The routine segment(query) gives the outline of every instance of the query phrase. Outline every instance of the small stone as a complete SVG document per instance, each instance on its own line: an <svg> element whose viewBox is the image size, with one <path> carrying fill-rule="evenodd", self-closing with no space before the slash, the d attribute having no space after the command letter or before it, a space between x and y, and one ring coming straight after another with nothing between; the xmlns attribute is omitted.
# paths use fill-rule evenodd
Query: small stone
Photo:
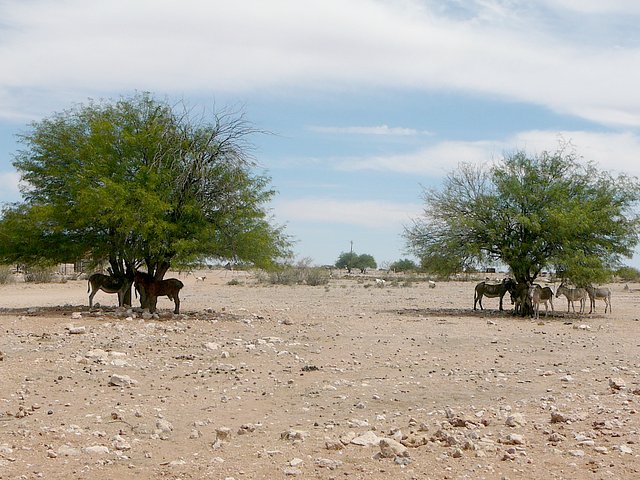
<svg viewBox="0 0 640 480"><path fill-rule="evenodd" d="M379 441L380 453L382 458L394 458L397 456L404 457L409 455L407 447L395 440L390 438L380 438Z"/></svg>
<svg viewBox="0 0 640 480"><path fill-rule="evenodd" d="M219 441L227 441L230 439L231 435L231 429L227 427L220 427L216 429L216 439Z"/></svg>
<svg viewBox="0 0 640 480"><path fill-rule="evenodd" d="M595 445L595 441L591 438L583 434L577 434L573 436L578 443L578 444L587 446L591 446Z"/></svg>
<svg viewBox="0 0 640 480"><path fill-rule="evenodd" d="M94 445L96 446L91 446L83 448L83 452L87 454L98 454L100 455L105 454L109 454L109 448L105 446L101 445Z"/></svg>
<svg viewBox="0 0 640 480"><path fill-rule="evenodd" d="M248 433L254 432L255 431L257 427L256 425L251 423L249 423L241 425L238 431L238 435L242 435Z"/></svg>
<svg viewBox="0 0 640 480"><path fill-rule="evenodd" d="M585 453L583 450L571 450L567 452L569 453L568 454L573 457L584 457Z"/></svg>
<svg viewBox="0 0 640 480"><path fill-rule="evenodd" d="M587 331L591 330L591 326L586 324L582 324L578 325L577 324L572 327L575 329L585 330Z"/></svg>
<svg viewBox="0 0 640 480"><path fill-rule="evenodd" d="M115 435L112 442L113 447L117 450L122 451L130 450L131 449L131 445L120 435Z"/></svg>
<svg viewBox="0 0 640 480"><path fill-rule="evenodd" d="M461 449L457 448L451 453L451 457L454 458L460 458L463 456L463 452Z"/></svg>
<svg viewBox="0 0 640 480"><path fill-rule="evenodd" d="M86 333L86 327L84 326L71 326L67 328L69 334L82 334Z"/></svg>
<svg viewBox="0 0 640 480"><path fill-rule="evenodd" d="M338 440L329 439L325 439L325 446L327 450L341 450L345 447L344 446L342 442Z"/></svg>
<svg viewBox="0 0 640 480"><path fill-rule="evenodd" d="M506 422L505 420L505 425L512 427L520 427L526 425L526 421L524 417L521 413L513 413L507 417Z"/></svg>
<svg viewBox="0 0 640 480"><path fill-rule="evenodd" d="M566 440L566 437L556 432L553 433L548 436L548 441L552 443L558 443L562 441Z"/></svg>
<svg viewBox="0 0 640 480"><path fill-rule="evenodd" d="M633 452L633 450L629 447L628 446L623 444L624 445L619 445L612 447L616 450L623 454L632 454Z"/></svg>
<svg viewBox="0 0 640 480"><path fill-rule="evenodd" d="M105 363L107 360L109 356L108 352L105 351L101 349L92 349L85 354L85 358L92 360L97 363Z"/></svg>
<svg viewBox="0 0 640 480"><path fill-rule="evenodd" d="M517 434L509 434L506 439L504 443L511 445L522 445L525 443L523 435Z"/></svg>
<svg viewBox="0 0 640 480"><path fill-rule="evenodd" d="M344 444L342 445L347 445L351 443L352 440L358 436L355 432L351 431L340 436L340 442Z"/></svg>
<svg viewBox="0 0 640 480"><path fill-rule="evenodd" d="M288 440L296 442L303 442L308 435L308 432L295 430L290 430L285 432L281 433L281 439Z"/></svg>
<svg viewBox="0 0 640 480"><path fill-rule="evenodd" d="M347 423L350 428L364 428L369 426L369 422L367 420L353 419L349 419Z"/></svg>
<svg viewBox="0 0 640 480"><path fill-rule="evenodd" d="M379 445L380 439L373 431L369 431L364 434L356 437L352 439L350 443L361 446L374 446Z"/></svg>
<svg viewBox="0 0 640 480"><path fill-rule="evenodd" d="M109 386L126 387L135 385L139 382L126 375L113 374L109 381Z"/></svg>
<svg viewBox="0 0 640 480"><path fill-rule="evenodd" d="M571 418L567 415L559 412L552 412L551 415L551 423L569 423L571 422Z"/></svg>
<svg viewBox="0 0 640 480"><path fill-rule="evenodd" d="M68 445L63 445L59 447L57 451L58 455L67 456L75 456L80 455L81 451L76 448L74 448Z"/></svg>
<svg viewBox="0 0 640 480"><path fill-rule="evenodd" d="M156 429L163 433L169 433L173 431L173 425L167 420L163 418L161 418L156 421Z"/></svg>
<svg viewBox="0 0 640 480"><path fill-rule="evenodd" d="M333 470L341 466L342 466L343 462L339 460L328 459L324 458L320 458L315 460L315 465L321 468L326 468L330 470Z"/></svg>
<svg viewBox="0 0 640 480"><path fill-rule="evenodd" d="M621 378L610 378L609 381L609 386L612 390L616 390L616 391L624 389L626 386L626 382Z"/></svg>

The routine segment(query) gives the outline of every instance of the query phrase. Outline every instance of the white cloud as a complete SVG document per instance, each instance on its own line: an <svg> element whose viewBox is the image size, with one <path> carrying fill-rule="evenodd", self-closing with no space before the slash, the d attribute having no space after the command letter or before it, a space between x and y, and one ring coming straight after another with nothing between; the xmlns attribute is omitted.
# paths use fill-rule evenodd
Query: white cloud
<svg viewBox="0 0 640 480"><path fill-rule="evenodd" d="M446 141L409 153L383 156L381 155L368 157L348 159L338 162L338 169L348 171L364 170L389 171L406 174L416 173L436 177L444 176L447 172L455 168L460 162L475 163L485 162L491 159L498 142L491 142L481 141L477 142L451 141Z"/></svg>
<svg viewBox="0 0 640 480"><path fill-rule="evenodd" d="M320 133L338 134L357 135L369 135L392 136L412 136L421 134L426 135L431 135L431 132L421 132L415 129L402 127L390 127L387 125L380 125L376 126L351 126L343 127L321 126L313 126L309 127L309 130Z"/></svg>
<svg viewBox="0 0 640 480"><path fill-rule="evenodd" d="M539 15L526 15L536 5L484 0L469 4L466 20L444 15L437 2L364 0L341 1L249 0L230 2L152 0L93 2L78 0L4 0L0 7L0 117L24 115L31 109L29 102L14 103L13 98L60 96L78 99L134 89L171 92L264 91L275 86L287 88L345 88L376 87L461 90L507 97L609 124L640 125L640 98L635 94L640 80L640 48L595 47L563 34L571 25L545 30ZM640 14L634 2L581 2L565 0L558 4L547 0L547 9L576 9L585 14L607 12L627 16Z"/></svg>
<svg viewBox="0 0 640 480"><path fill-rule="evenodd" d="M635 0L545 0L543 1L551 8L560 8L579 13L593 15L612 14L635 15L640 15L640 4Z"/></svg>
<svg viewBox="0 0 640 480"><path fill-rule="evenodd" d="M559 144L559 140L568 141L575 149L576 153L586 160L598 163L601 169L618 173L622 172L636 176L640 176L640 137L630 132L614 132L604 133L581 131L530 131L520 133L507 141L512 145L511 150L514 145L528 152L537 153L546 150L554 150Z"/></svg>
<svg viewBox="0 0 640 480"><path fill-rule="evenodd" d="M341 200L329 198L301 198L275 201L274 211L278 219L285 221L334 223L373 228L400 231L401 226L422 211L421 205L411 203L405 204L388 202L377 200Z"/></svg>
<svg viewBox="0 0 640 480"><path fill-rule="evenodd" d="M538 154L544 151L555 151L560 145L561 141L570 143L584 160L597 162L601 169L618 173L622 172L640 177L640 137L630 132L621 132L601 133L582 131L555 131L533 130L519 133L508 138L482 141L444 141L408 154L357 158L344 160L338 163L338 169L351 171L360 170L387 171L407 174L411 173L442 178L447 173L456 169L459 163L484 163L498 159L504 155L517 150L523 150L530 154Z"/></svg>
<svg viewBox="0 0 640 480"><path fill-rule="evenodd" d="M0 202L13 202L17 201L20 197L19 188L18 186L20 178L19 174L16 172L0 172Z"/></svg>

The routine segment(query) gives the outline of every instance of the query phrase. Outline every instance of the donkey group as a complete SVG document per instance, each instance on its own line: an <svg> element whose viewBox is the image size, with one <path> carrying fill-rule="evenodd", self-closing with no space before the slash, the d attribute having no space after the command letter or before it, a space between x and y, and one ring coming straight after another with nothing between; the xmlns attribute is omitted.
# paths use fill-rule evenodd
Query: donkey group
<svg viewBox="0 0 640 480"><path fill-rule="evenodd" d="M548 304L554 312L553 300L554 292L550 287L543 287L537 284L530 285L524 284L517 284L513 279L507 278L496 284L481 282L476 285L474 296L474 311L478 304L482 310L482 297L500 297L499 310L503 311L503 297L508 291L511 296L511 302L514 306L514 311L518 313L527 299L530 301L535 318L539 318L539 309L542 302L545 306L545 317L548 313ZM572 309L575 314L575 301L580 302L580 313L584 313L587 297L590 301L590 313L594 313L596 300L603 300L605 304L605 313L611 313L611 290L607 287L595 287L594 286L571 288L562 282L555 292L556 299L563 295L567 298L568 312Z"/></svg>
<svg viewBox="0 0 640 480"><path fill-rule="evenodd" d="M180 304L179 293L184 285L180 280L173 278L162 280L155 280L152 276L145 272L136 271L132 280L126 277L119 278L114 276L97 273L92 274L88 279L89 307L93 308L93 298L98 291L102 291L109 294L118 293L118 306L124 306L125 295L132 285L135 285L135 289L140 298L142 308L148 308L151 313L156 312L157 298L160 296L167 296L175 303L174 313L179 315Z"/></svg>

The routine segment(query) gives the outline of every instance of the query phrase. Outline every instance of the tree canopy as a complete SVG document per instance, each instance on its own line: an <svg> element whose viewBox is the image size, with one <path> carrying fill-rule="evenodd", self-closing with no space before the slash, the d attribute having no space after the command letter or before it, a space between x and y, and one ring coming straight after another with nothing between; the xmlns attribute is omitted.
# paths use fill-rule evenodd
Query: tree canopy
<svg viewBox="0 0 640 480"><path fill-rule="evenodd" d="M577 285L606 280L611 271L620 265L622 258L631 257L638 242L639 217L635 207L640 197L640 187L636 179L623 174L615 176L597 169L594 163L580 161L576 154L561 147L556 152L530 156L521 151L508 155L496 164L480 166L462 163L457 170L449 174L440 190L424 190L425 212L404 230L408 248L432 271L448 274L465 270L486 262L500 261L508 266L518 282L531 284L543 269L551 269Z"/></svg>
<svg viewBox="0 0 640 480"><path fill-rule="evenodd" d="M144 263L149 273L161 279L170 266L187 266L207 258L237 259L264 266L289 253L289 241L282 227L273 225L266 206L275 193L269 186L270 178L256 171L257 165L251 154L250 136L258 132L246 122L242 114L205 112L197 116L183 104L175 106L143 93L113 101L90 101L33 123L27 132L19 136L22 147L15 155L14 164L21 176L23 202L5 206L0 223L0 261L14 263L67 262L85 258L98 263L108 261L114 275L130 274L132 269Z"/></svg>

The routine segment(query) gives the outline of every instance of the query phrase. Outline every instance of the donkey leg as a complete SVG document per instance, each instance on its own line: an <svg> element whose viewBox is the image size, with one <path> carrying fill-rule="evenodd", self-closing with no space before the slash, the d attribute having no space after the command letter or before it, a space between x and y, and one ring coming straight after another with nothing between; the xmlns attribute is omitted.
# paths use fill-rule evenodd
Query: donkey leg
<svg viewBox="0 0 640 480"><path fill-rule="evenodd" d="M93 303L93 299L96 293L97 293L97 289L93 290L92 290L89 296L89 307L91 310Z"/></svg>
<svg viewBox="0 0 640 480"><path fill-rule="evenodd" d="M175 306L174 312L175 314L179 314L180 302L179 296L177 293L174 298Z"/></svg>

